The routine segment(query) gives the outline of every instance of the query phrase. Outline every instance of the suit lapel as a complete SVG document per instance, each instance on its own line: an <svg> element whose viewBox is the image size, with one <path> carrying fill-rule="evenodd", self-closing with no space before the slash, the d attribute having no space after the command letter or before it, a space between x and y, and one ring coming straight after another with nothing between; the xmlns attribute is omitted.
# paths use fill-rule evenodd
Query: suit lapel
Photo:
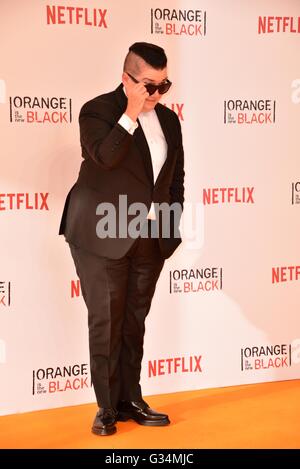
<svg viewBox="0 0 300 469"><path fill-rule="evenodd" d="M171 151L169 151L172 146L173 142L171 138L170 130L168 126L168 121L166 117L166 115L164 111L164 106L160 104L157 104L155 108L156 113L158 118L163 132L168 146L168 157L170 152Z"/></svg>
<svg viewBox="0 0 300 469"><path fill-rule="evenodd" d="M163 165L155 183L156 184L162 176L166 170L171 159L173 152L173 141L171 137L171 130L168 125L168 119L166 118L166 114L164 110L164 106L160 104L156 104L155 110L161 126L164 135L167 143L167 157ZM144 164L147 174L151 181L154 186L154 180L152 162L151 155L147 141L139 120L138 121L139 127L135 130L134 135L136 143L140 150L143 158Z"/></svg>
<svg viewBox="0 0 300 469"><path fill-rule="evenodd" d="M142 159L144 168L146 173L146 175L152 184L153 186L154 180L152 162L150 151L147 141L139 120L138 121L138 127L135 131L133 135L134 141L138 149ZM116 90L116 95L119 106L123 113L125 112L127 104L127 98L123 90L123 84L120 84Z"/></svg>
<svg viewBox="0 0 300 469"><path fill-rule="evenodd" d="M146 173L149 180L154 186L154 180L152 162L150 151L144 132L138 119L138 127L134 132L133 136L135 143L138 148L141 155ZM168 121L165 110L164 111L164 106L159 103L155 106L155 110L168 146L167 157L161 170L156 181L157 182L163 174L168 166L172 156L173 150L174 145L171 136L171 130L168 125ZM116 94L119 105L123 112L125 111L127 104L127 98L123 90L123 85L121 84L116 90Z"/></svg>
<svg viewBox="0 0 300 469"><path fill-rule="evenodd" d="M164 173L167 169L170 162L172 158L174 147L174 145L173 141L171 137L171 129L170 129L168 124L169 124L164 107L164 106L158 103L155 108L155 110L157 115L163 132L167 143L167 157L164 163L158 176L155 184L157 184Z"/></svg>
<svg viewBox="0 0 300 469"><path fill-rule="evenodd" d="M138 119L138 127L135 131L133 135L136 144L140 151L143 161L147 175L153 186L154 182L154 179L152 163L151 155L149 147L144 133L140 123Z"/></svg>

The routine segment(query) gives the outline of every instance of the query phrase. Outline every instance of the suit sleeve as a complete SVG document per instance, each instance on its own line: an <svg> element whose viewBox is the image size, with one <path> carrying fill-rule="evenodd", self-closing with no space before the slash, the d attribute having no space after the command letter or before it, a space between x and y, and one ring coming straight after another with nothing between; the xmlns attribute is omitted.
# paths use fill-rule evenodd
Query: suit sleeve
<svg viewBox="0 0 300 469"><path fill-rule="evenodd" d="M85 104L82 108L79 116L80 138L82 149L82 156L86 159L91 158L103 169L110 170L118 166L126 155L132 143L132 136L118 122L120 116L115 108L109 102L100 102L96 103L92 101Z"/></svg>
<svg viewBox="0 0 300 469"><path fill-rule="evenodd" d="M170 188L170 200L171 204L175 202L179 202L183 210L184 196L184 179L185 175L184 166L184 152L183 148L181 127L178 117L177 119L179 141L177 149L177 156L176 161L175 168L172 181Z"/></svg>

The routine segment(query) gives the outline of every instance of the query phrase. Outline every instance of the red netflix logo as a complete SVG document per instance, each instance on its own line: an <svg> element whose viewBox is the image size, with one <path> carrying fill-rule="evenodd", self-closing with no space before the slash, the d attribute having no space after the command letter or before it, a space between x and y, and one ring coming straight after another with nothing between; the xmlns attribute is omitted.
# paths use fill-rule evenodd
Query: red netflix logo
<svg viewBox="0 0 300 469"><path fill-rule="evenodd" d="M226 203L235 203L254 204L254 187L224 187L222 188L213 188L203 189L203 205Z"/></svg>
<svg viewBox="0 0 300 469"><path fill-rule="evenodd" d="M78 297L82 296L81 295L81 286L79 278L78 280L71 280L71 298Z"/></svg>
<svg viewBox="0 0 300 469"><path fill-rule="evenodd" d="M184 117L183 112L184 103L173 103L169 104L163 103L163 105L167 107L176 113L179 119L179 120L184 121Z"/></svg>
<svg viewBox="0 0 300 469"><path fill-rule="evenodd" d="M272 283L278 283L292 281L296 281L300 279L300 264L295 266L277 267L273 267L272 270Z"/></svg>
<svg viewBox="0 0 300 469"><path fill-rule="evenodd" d="M107 29L107 24L106 19L107 9L89 8L76 7L72 6L68 6L46 5L46 17L48 25L55 24L65 24L91 26L96 27L103 28Z"/></svg>
<svg viewBox="0 0 300 469"><path fill-rule="evenodd" d="M0 194L0 211L11 210L21 210L19 209L28 210L49 210L48 202L47 200L50 193L8 193L6 194Z"/></svg>
<svg viewBox="0 0 300 469"><path fill-rule="evenodd" d="M181 373L202 373L201 363L202 356L197 356L193 355L188 357L182 357L170 358L154 360L148 362L148 377L155 377L163 375L167 375Z"/></svg>
<svg viewBox="0 0 300 469"><path fill-rule="evenodd" d="M275 33L300 33L300 17L278 16L258 16L258 34Z"/></svg>

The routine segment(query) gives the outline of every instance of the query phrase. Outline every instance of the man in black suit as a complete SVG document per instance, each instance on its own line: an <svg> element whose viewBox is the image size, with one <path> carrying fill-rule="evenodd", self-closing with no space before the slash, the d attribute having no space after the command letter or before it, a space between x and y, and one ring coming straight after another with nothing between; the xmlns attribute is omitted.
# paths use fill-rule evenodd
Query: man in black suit
<svg viewBox="0 0 300 469"><path fill-rule="evenodd" d="M88 313L91 376L99 408L91 430L98 435L110 435L116 431L116 422L131 419L142 425L159 426L170 424L168 416L151 409L143 399L140 384L140 376L145 328L145 320L150 308L157 281L166 258L170 257L181 241L178 226L184 199L184 187L183 150L180 123L175 113L158 102L171 85L167 73L167 58L163 49L155 45L147 43L136 43L131 46L125 59L121 85L115 91L101 95L84 104L79 114L80 136L83 159L78 178L67 197L61 222L60 234L64 234L69 245L81 286ZM135 215L137 206L145 208L137 224ZM108 216L109 207L113 207L113 218ZM164 213L161 207L176 207Z"/></svg>

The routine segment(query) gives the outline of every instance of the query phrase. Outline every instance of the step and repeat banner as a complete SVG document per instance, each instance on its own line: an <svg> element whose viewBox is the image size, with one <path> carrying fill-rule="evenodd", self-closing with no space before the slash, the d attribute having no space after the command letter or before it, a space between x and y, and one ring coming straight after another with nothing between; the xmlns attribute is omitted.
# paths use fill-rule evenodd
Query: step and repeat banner
<svg viewBox="0 0 300 469"><path fill-rule="evenodd" d="M89 371L87 313L68 246L58 232L65 197L76 179L81 162L78 117L81 106L97 95L113 90L120 84L124 58L130 45L137 41L152 42L165 48L169 61L169 77L174 86L160 101L176 112L181 122L185 149L186 199L182 228L184 241L171 258L166 261L147 320L142 382L143 395L300 378L300 167L299 135L300 123L300 0L143 0L52 0L0 0L0 115L1 137L0 198L0 413L5 414L86 403L95 401Z"/></svg>

